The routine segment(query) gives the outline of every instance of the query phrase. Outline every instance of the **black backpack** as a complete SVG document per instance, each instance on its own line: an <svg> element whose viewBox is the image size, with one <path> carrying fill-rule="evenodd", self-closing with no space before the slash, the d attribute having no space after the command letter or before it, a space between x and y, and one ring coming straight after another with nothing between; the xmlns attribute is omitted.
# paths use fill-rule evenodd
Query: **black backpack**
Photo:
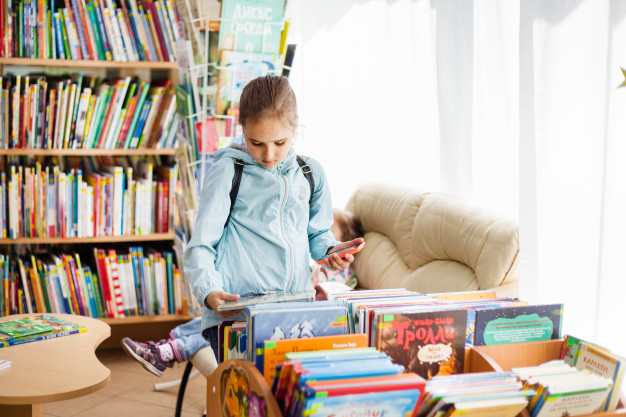
<svg viewBox="0 0 626 417"><path fill-rule="evenodd" d="M228 217L225 223L224 228L227 226L232 213L239 189L243 170L245 163L242 159L233 159L235 172L234 173L230 195L230 209ZM310 194L309 205L311 204L314 188L314 181L311 168L300 156L295 156L303 174L309 182L310 188Z"/></svg>

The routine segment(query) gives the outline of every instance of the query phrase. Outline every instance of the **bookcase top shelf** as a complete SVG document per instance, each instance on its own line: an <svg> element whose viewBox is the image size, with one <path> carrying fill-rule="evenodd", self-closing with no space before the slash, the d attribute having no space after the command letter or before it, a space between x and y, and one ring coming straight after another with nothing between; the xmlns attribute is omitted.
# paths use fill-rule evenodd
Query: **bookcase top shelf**
<svg viewBox="0 0 626 417"><path fill-rule="evenodd" d="M0 149L0 155L5 156L19 156L23 155L38 156L135 156L158 155L175 155L176 150L172 148L164 149L101 149L97 148L83 149L43 149L21 148L19 149Z"/></svg>
<svg viewBox="0 0 626 417"><path fill-rule="evenodd" d="M17 66L63 67L72 68L99 68L122 69L140 69L173 70L177 69L177 62L164 61L149 61L127 62L106 61L92 60L67 60L47 59L25 58L12 58L2 57L0 60L0 66L6 65Z"/></svg>
<svg viewBox="0 0 626 417"><path fill-rule="evenodd" d="M17 244L66 244L75 243L79 244L98 243L130 243L152 241L165 241L174 239L174 233L152 233L154 234L142 235L105 236L101 237L76 237L62 238L52 237L44 238L35 237L33 238L25 237L13 239L9 238L0 238L0 245Z"/></svg>

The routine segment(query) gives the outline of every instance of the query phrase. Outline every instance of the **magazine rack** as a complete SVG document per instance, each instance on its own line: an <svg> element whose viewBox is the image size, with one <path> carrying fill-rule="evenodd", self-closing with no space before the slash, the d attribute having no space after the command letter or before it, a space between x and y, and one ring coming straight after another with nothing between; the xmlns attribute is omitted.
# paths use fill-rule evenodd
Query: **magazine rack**
<svg viewBox="0 0 626 417"><path fill-rule="evenodd" d="M221 364L208 379L207 388L207 417L226 417L242 415L241 407L250 407L249 412L243 411L245 415L251 415L271 417L282 417L281 411L263 376L251 362L243 360L230 360ZM509 371L512 367L533 366L559 358L563 344L562 340L545 341L491 346L466 346L465 355L464 373L489 372L495 371L500 372ZM616 411L602 412L585 415L580 417L595 417L626 416L625 400L621 397ZM517 417L530 417L528 412L525 408Z"/></svg>

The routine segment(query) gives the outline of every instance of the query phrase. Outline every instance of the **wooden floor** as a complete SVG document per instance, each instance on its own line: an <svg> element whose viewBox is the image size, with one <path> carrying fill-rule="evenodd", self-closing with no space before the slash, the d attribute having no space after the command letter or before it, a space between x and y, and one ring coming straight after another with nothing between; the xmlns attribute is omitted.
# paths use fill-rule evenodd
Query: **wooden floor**
<svg viewBox="0 0 626 417"><path fill-rule="evenodd" d="M180 378L185 368L185 364L177 364L172 368L168 368L160 378L151 374L128 356L121 349L97 350L97 355L101 362L111 370L111 381L102 389L89 395L72 400L44 404L44 417L98 417L103 416L126 417L169 417L174 416L178 387L174 387L163 391L157 392L153 390L153 384L170 381ZM189 381L184 398L182 417L200 417L205 409L206 380L199 375Z"/></svg>

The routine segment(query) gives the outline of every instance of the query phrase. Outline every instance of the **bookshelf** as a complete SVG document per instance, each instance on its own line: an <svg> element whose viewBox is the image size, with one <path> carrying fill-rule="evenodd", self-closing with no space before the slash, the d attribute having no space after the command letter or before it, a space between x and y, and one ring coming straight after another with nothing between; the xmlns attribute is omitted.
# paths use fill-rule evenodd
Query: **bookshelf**
<svg viewBox="0 0 626 417"><path fill-rule="evenodd" d="M104 79L108 78L137 77L151 83L158 81L170 80L172 87L178 82L177 62L167 61L148 61L126 62L85 60L0 57L0 76L10 73L23 74L37 73L74 75L80 73ZM122 157L131 160L138 160L144 157L150 157L175 162L176 148L143 147L138 149L115 148L111 149L93 148L55 148L51 149L31 148L16 148L0 149L0 161L4 172L9 159L15 160L24 157L32 157L39 161L64 161L67 157L94 158ZM170 222L168 230L164 232L143 234L125 234L118 236L74 237L32 237L0 238L0 246L6 250L11 247L18 248L27 245L70 245L77 247L90 248L97 245L112 247L116 245L139 246L146 244L168 245L170 251L175 236ZM129 335L139 340L157 340L166 336L172 328L191 319L187 314L161 314L163 315L130 316L119 318L102 318L98 319L111 326L111 336L100 345L98 349L118 348L121 339Z"/></svg>

